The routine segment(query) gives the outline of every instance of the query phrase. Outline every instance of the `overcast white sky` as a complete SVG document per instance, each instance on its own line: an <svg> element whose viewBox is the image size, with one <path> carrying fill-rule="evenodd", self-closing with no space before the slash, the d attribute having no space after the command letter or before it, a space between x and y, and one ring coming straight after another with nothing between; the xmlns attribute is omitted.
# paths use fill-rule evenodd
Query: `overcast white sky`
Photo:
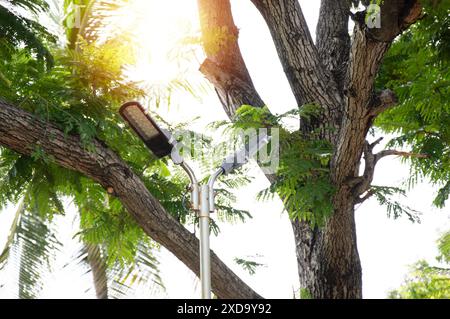
<svg viewBox="0 0 450 319"><path fill-rule="evenodd" d="M250 211L254 218L246 223L233 225L221 224L222 231L218 237L213 237L211 247L235 272L264 297L279 298L292 298L293 292L299 288L293 236L290 224L279 200L261 203L255 199L256 193L267 186L267 181L253 163L249 173L256 179L251 184L236 191L238 201L235 206ZM437 252L435 242L440 233L450 228L448 211L434 209L431 204L436 189L425 183L414 188L402 202L422 212L422 224L413 224L405 218L394 220L387 218L385 207L380 207L373 198L359 207L356 212L358 243L363 270L363 289L365 298L385 298L389 290L399 286L408 270L408 265L422 258L433 262ZM295 103L284 75L266 25L250 1L232 0L233 9L236 23L240 29L240 45L248 67L258 90L273 112L282 113L294 107ZM73 223L74 209L69 209L71 217L64 219L61 233L64 241L68 243L67 247L59 257L53 274L47 278L42 297L51 298L94 298L92 290L85 292L91 285L91 278L76 267L62 267L71 259L77 248L69 239L76 231ZM158 41L166 42L176 31L176 26L192 24L196 28L196 13L195 0L168 0L158 3L153 0L134 0L146 7L151 2L153 11L145 20L154 19L171 27L163 28L151 28L144 21L140 29L147 42L155 39L156 43L147 47L158 47ZM219 102L211 90L208 95L199 100L185 94L177 94L170 109L166 110L161 108L157 110L165 119L174 123L191 119L197 115L202 117L192 126L200 131L205 123L226 118ZM141 290L136 297L145 298L163 297L176 298L198 298L198 280L185 266L163 248L160 254L162 275L167 291L150 294ZM408 167L400 163L400 159L390 158L380 162L374 184L390 186L399 185L408 177ZM313 33L317 22L320 1L301 1L308 23ZM254 259L265 265L254 276L249 275L232 261L236 257ZM134 75L155 80L162 71L160 62L158 67L147 66L144 58ZM13 207L0 214L0 248L6 238L13 212ZM0 297L10 297L13 293L7 289L0 289ZM193 77L202 78L197 72ZM179 23L171 23L175 18ZM149 52L142 52L143 57ZM161 74L162 79L168 74Z"/></svg>

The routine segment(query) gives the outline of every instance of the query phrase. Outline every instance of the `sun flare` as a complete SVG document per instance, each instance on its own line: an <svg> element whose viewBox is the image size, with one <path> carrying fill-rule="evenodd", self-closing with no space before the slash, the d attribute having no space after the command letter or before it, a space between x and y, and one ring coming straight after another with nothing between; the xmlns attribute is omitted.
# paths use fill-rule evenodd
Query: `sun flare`
<svg viewBox="0 0 450 319"><path fill-rule="evenodd" d="M120 9L117 15L117 20L113 22L117 29L126 34L131 38L134 45L133 50L135 53L136 64L130 68L128 74L132 80L146 83L148 85L163 85L176 78L180 71L180 66L174 58L173 53L179 44L179 41L196 29L196 24L198 20L196 16L196 0L166 0L162 1L154 0L130 0L128 5Z"/></svg>

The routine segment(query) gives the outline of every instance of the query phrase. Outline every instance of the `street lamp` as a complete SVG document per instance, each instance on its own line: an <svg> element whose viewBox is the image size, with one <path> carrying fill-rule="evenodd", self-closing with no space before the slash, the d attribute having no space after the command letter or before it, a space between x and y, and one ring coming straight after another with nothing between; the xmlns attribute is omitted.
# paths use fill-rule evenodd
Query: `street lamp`
<svg viewBox="0 0 450 319"><path fill-rule="evenodd" d="M163 131L149 115L145 111L143 107L137 102L127 102L120 108L119 112L122 117L138 135L149 149L151 150L156 157L161 158L170 154L173 147L170 143L170 135Z"/></svg>
<svg viewBox="0 0 450 319"><path fill-rule="evenodd" d="M119 113L157 158L161 158L170 154L172 160L176 165L180 165L188 175L191 183L190 187L191 197L191 208L199 216L200 238L200 276L202 291L201 295L203 299L211 299L211 271L210 248L210 213L215 212L215 202L214 185L216 181L221 175L225 175L247 163L250 158L257 154L260 148L269 143L269 136L260 137L259 143L248 144L241 150L226 158L217 171L211 175L206 185L200 185L193 170L184 160L179 153L176 141L170 132L160 128L157 124L144 109L139 102L127 102L120 108Z"/></svg>

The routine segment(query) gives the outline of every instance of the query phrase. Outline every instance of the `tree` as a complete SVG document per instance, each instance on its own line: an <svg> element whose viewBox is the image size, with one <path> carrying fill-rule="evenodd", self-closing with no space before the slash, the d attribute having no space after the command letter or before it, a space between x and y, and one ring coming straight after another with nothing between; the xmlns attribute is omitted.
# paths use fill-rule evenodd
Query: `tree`
<svg viewBox="0 0 450 319"><path fill-rule="evenodd" d="M450 298L450 268L448 267L450 260L450 233L448 232L440 238L438 246L440 255L435 259L446 266L432 266L424 260L418 261L412 268L412 270L405 282L400 288L389 293L389 298L402 299L446 299Z"/></svg>
<svg viewBox="0 0 450 319"><path fill-rule="evenodd" d="M378 144L365 141L375 119L383 112L394 106L396 98L392 90L376 91L375 81L383 59L395 38L423 16L423 6L416 0L400 0L384 1L381 5L382 29L370 29L366 24L367 11L351 14L349 0L323 0L315 45L312 39L297 0L252 0L268 25L298 105L301 124L299 132L283 132L283 139L280 170L277 175L268 175L273 187L269 190L278 193L283 199L290 214L296 241L301 284L305 294L314 298L361 298L361 268L356 244L354 205L374 195L384 196L393 190L371 186L376 162L387 155L399 155L421 159L429 154L387 150L374 154L372 149ZM68 116L47 107L43 101L30 95L30 81L24 81L20 90L5 90L1 95L10 101L0 101L0 145L24 156L46 162L70 183L67 187L73 189L77 182L73 175L82 175L81 180L96 187L96 191L110 199L119 210L118 216L124 217L125 210L146 233L173 253L198 275L198 240L171 215L170 204L154 196L160 192L161 179L142 168L151 160L138 140L118 126L115 113L118 104L96 100L106 92L112 95L117 86L89 86L89 94L80 96L75 91L58 99L49 98L57 109L65 111ZM238 31L233 22L230 4L228 0L199 0L204 46L208 57L200 69L214 85L228 115L239 124L245 124L247 115L254 115L271 125L278 125L255 90L238 46ZM259 298L258 294L239 279L216 255L212 253L212 283L215 294L221 298ZM348 31L349 17L355 20L355 29L351 40ZM357 174L363 152L365 165L363 176Z"/></svg>
<svg viewBox="0 0 450 319"><path fill-rule="evenodd" d="M432 114L435 108L442 109L442 117L436 117L431 135L436 134L432 141L441 145L435 158L424 145L426 137L421 141L414 138L404 139L405 145L412 145L413 151L386 150L376 153L372 152L381 139L369 143L368 136L380 115L389 110L396 120L402 116L402 122L391 123L391 130L400 130L405 134L411 134L413 129L408 126L410 119L401 115L394 106L399 102L393 89L398 89L398 83L382 81L376 87L376 80L386 54L398 36L428 13L430 22L439 11L448 20L448 1L391 0L387 1L361 1L365 10L351 13L351 5L359 5L360 1L340 0L322 0L315 44L309 31L299 2L295 0L251 0L266 21L297 104L300 117L300 131L288 135L281 148L281 164L277 175L267 176L272 185L269 190L282 198L291 217L296 244L296 249L301 287L313 298L362 298L362 272L357 247L354 214L354 207L374 195L396 215L404 210L396 203L390 202L387 197L400 190L395 188L377 187L372 184L377 162L387 156L402 156L414 159L412 170L420 176L433 176L436 184L448 183L448 137L441 138L448 130L448 101L445 97L445 85L440 86L438 98L444 98L430 109L422 108L423 113ZM207 58L199 69L214 86L226 112L232 121L242 121L242 114L248 113L248 107L242 112L242 105L254 106L253 114L265 113L262 119L271 118L270 113L255 88L240 51L238 41L238 30L234 23L229 0L198 0L204 47ZM368 4L380 4L381 28L371 28L369 23L375 15ZM441 30L443 46L449 44L447 24L436 22L433 28ZM410 107L416 100L400 94L403 111L410 102L409 113L417 117L418 110ZM322 162L317 143L333 148L328 161ZM402 80L411 82L410 90L418 90L414 71L404 75ZM448 63L444 74L434 73L448 83ZM383 116L378 125L387 131L387 118ZM448 185L442 189L440 199L448 198ZM354 21L355 26L351 37L348 31L350 18ZM424 63L433 58L425 51L421 51ZM359 174L362 156L364 160L364 172ZM431 51L429 38L422 41ZM264 121L262 125L274 125L274 121ZM431 85L427 78L422 86ZM409 37L419 36L417 31ZM311 106L315 106L315 111L311 113ZM326 184L323 176L326 170ZM324 207L324 201L330 205Z"/></svg>

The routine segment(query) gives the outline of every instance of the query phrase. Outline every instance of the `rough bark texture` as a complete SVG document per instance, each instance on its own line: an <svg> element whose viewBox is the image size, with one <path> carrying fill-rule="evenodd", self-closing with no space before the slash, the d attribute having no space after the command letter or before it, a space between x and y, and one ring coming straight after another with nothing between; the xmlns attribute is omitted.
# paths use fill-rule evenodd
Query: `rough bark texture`
<svg viewBox="0 0 450 319"><path fill-rule="evenodd" d="M264 18L268 26L285 73L297 102L298 107L308 104L315 104L321 106L323 111L320 117L308 120L303 119L301 123L301 129L303 133L307 134L321 127L323 137L333 140L332 131L338 128L340 114L339 107L342 103L338 88L330 71L326 69L320 58L316 47L313 41L299 3L297 0L282 0L278 1L266 0L252 0ZM325 123L328 125L325 130Z"/></svg>
<svg viewBox="0 0 450 319"><path fill-rule="evenodd" d="M276 48L283 67L299 106L309 103L317 103L330 111L339 104L340 99L337 93L336 85L329 71L324 68L324 64L319 58L316 46L314 44L298 0L282 0L278 1L266 0L252 0L264 18L270 30Z"/></svg>
<svg viewBox="0 0 450 319"><path fill-rule="evenodd" d="M170 251L197 275L199 275L199 240L183 226L169 215L160 204L149 192L143 183L116 154L101 143L93 141L94 151L87 151L84 147L77 136L67 136L55 126L50 123L41 121L31 114L0 100L0 145L6 147L24 155L31 155L38 145L42 148L46 154L51 155L58 165L81 173L102 185L105 189L112 190L112 195L117 197L128 211L147 234ZM212 252L212 287L215 294L220 298L260 298L260 296L249 287L239 278Z"/></svg>
<svg viewBox="0 0 450 319"><path fill-rule="evenodd" d="M321 117L310 122L301 121L301 130L307 139L309 131L320 129L323 136L336 146L331 166L331 180L337 191L333 199L334 211L324 227L312 229L308 223L292 221L295 240L301 287L305 289L315 298L362 298L362 272L357 247L354 213L354 204L360 200L361 183L367 183L367 178L358 175L360 161L366 142L366 136L376 116L397 102L390 90L378 94L374 93L374 82L383 58L394 38L421 17L421 6L417 0L386 0L382 6L382 28L374 30L366 27L363 13L354 16L356 24L352 41L348 33L351 0L322 0L321 11L317 32L317 44L313 43L298 0L251 0L266 20L283 67L299 107L308 103L319 104L324 111ZM251 97L259 96L252 85L247 85L242 93L233 91L227 101L222 98L220 92L225 90L229 79L246 73L246 83L252 83L237 44L237 36L231 45L222 46L220 53L212 55L205 49L208 57L205 63L220 56L220 63L224 65L232 64L236 68L223 68L221 76L213 76L212 68L201 67L200 69L216 88L227 113L232 120L235 110L244 104L259 106L265 104L259 99L254 103ZM212 27L225 26L230 30L237 30L233 21L229 0L198 0L204 37ZM277 177L269 176L272 182ZM228 19L217 19L221 15Z"/></svg>
<svg viewBox="0 0 450 319"><path fill-rule="evenodd" d="M349 30L349 26L350 0L323 0L321 3L319 18L316 35L316 40L319 56L325 67L331 72L340 92L342 92L344 82L347 69L348 58L351 45Z"/></svg>

